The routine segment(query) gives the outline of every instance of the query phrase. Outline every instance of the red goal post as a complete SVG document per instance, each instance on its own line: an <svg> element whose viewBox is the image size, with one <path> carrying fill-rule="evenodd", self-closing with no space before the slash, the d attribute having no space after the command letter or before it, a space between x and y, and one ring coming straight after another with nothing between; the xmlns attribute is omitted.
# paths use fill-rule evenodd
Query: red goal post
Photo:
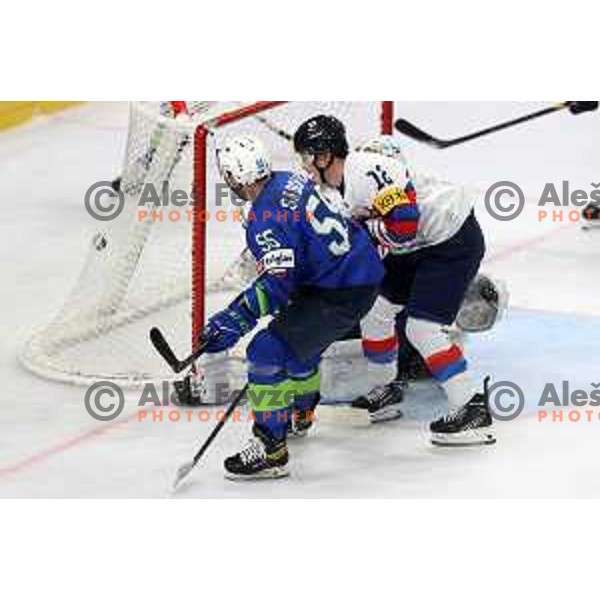
<svg viewBox="0 0 600 600"><path fill-rule="evenodd" d="M254 276L252 260L246 263L245 236L240 224L231 219L221 223L201 217L203 211L219 207L212 189L219 183L214 148L226 137L244 134L258 135L272 154L276 169L291 169L297 165L290 140L296 128L307 119L318 114L333 114L345 123L351 146L359 145L378 135L392 133L394 103L390 101L352 102L320 101L301 102L279 101L227 102L197 101L131 102L125 156L120 174L123 209L111 222L88 221L89 245L82 249L83 267L57 313L27 340L20 353L21 362L34 373L49 379L85 385L109 379L125 387L138 387L148 382L166 381L173 375L147 339L150 327L159 326L181 354L194 347L208 313L218 310ZM159 188L163 183L194 198L190 220L140 219L138 214L143 192L148 182ZM209 371L219 378L220 364ZM216 356L211 363L226 363ZM233 356L241 356L241 345Z"/></svg>
<svg viewBox="0 0 600 600"><path fill-rule="evenodd" d="M192 352L196 349L198 334L202 329L206 321L206 277L207 225L206 221L198 217L207 209L206 202L208 192L207 175L209 167L208 148L208 139L212 131L261 114L288 103L288 101L259 101L252 104L226 112L216 117L211 121L199 125L196 129L194 139L194 193L195 199L192 240L192 264L193 268L192 277ZM389 135L393 134L394 106L393 101L380 101L380 134Z"/></svg>

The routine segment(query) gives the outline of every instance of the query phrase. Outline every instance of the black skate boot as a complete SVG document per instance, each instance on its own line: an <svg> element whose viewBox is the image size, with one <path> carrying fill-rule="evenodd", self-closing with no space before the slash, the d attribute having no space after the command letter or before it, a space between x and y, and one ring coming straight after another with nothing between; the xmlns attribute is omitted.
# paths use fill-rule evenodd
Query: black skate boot
<svg viewBox="0 0 600 600"><path fill-rule="evenodd" d="M288 436L296 438L303 438L307 436L314 423L314 412L310 411L295 411L292 417L288 423Z"/></svg>
<svg viewBox="0 0 600 600"><path fill-rule="evenodd" d="M406 327L407 313L404 311L397 316L396 325L399 344L396 365L396 381L402 381L408 383L422 381L431 379L431 374L423 358L416 348L411 344L406 335Z"/></svg>
<svg viewBox="0 0 600 600"><path fill-rule="evenodd" d="M431 374L428 369L424 360L421 356L412 346L409 346L407 341L407 349L399 352L397 363L397 368L396 381L408 384L412 382L425 381L432 378Z"/></svg>
<svg viewBox="0 0 600 600"><path fill-rule="evenodd" d="M465 405L453 411L446 416L430 424L430 428L432 443L439 446L458 446L489 445L494 444L496 440L493 429L493 422L489 407L488 379L485 380L483 394L477 394Z"/></svg>
<svg viewBox="0 0 600 600"><path fill-rule="evenodd" d="M291 417L288 421L288 436L295 438L303 438L307 436L315 421L315 411L321 399L321 394L315 394L308 402L302 401L294 404Z"/></svg>
<svg viewBox="0 0 600 600"><path fill-rule="evenodd" d="M385 385L378 386L365 395L359 397L352 402L351 406L358 409L367 410L372 423L375 423L400 419L403 415L400 406L404 399L404 391L406 384L402 381L393 381Z"/></svg>
<svg viewBox="0 0 600 600"><path fill-rule="evenodd" d="M255 424L253 428L253 437L242 451L226 459L224 465L226 478L232 480L278 479L288 476L287 464L289 459L286 440L275 440Z"/></svg>
<svg viewBox="0 0 600 600"><path fill-rule="evenodd" d="M592 202L583 209L582 213L583 221L583 225L585 229L600 227L600 202Z"/></svg>
<svg viewBox="0 0 600 600"><path fill-rule="evenodd" d="M431 378L424 361L418 353L406 340L398 353L397 364L397 371L395 380L383 386L378 386L365 395L359 397L352 403L352 407L369 411L370 419L372 423L401 419L403 415L399 405L404 401L404 392L410 382L422 381Z"/></svg>

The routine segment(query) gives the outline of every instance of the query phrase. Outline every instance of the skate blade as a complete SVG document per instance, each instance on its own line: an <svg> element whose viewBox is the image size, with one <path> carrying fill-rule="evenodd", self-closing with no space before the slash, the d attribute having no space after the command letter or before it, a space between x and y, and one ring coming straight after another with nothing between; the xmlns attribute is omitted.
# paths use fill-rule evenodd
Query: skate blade
<svg viewBox="0 0 600 600"><path fill-rule="evenodd" d="M286 467L273 467L273 468L265 470L259 473L248 475L235 474L227 472L225 474L225 479L232 481L249 481L272 480L280 479L288 477L290 474Z"/></svg>
<svg viewBox="0 0 600 600"><path fill-rule="evenodd" d="M445 434L431 433L431 443L436 446L443 447L462 447L492 445L495 444L497 440L492 428L483 428L475 430L469 430L455 434Z"/></svg>
<svg viewBox="0 0 600 600"><path fill-rule="evenodd" d="M378 411L369 414L370 423L374 424L391 421L394 421L403 418L403 413L397 406L391 405L383 408Z"/></svg>
<svg viewBox="0 0 600 600"><path fill-rule="evenodd" d="M366 401L364 402L354 401L349 404L349 408L356 410L368 410L369 405Z"/></svg>

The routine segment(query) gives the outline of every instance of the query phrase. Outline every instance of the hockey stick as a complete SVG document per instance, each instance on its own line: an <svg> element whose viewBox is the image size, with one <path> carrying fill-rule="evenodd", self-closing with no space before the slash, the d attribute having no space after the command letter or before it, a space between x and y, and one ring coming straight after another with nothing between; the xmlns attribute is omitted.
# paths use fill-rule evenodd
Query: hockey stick
<svg viewBox="0 0 600 600"><path fill-rule="evenodd" d="M265 126L269 130L273 133L280 137L289 142L293 141L293 136L289 133L273 124L268 119L261 115L258 114L253 116L253 118Z"/></svg>
<svg viewBox="0 0 600 600"><path fill-rule="evenodd" d="M123 175L118 176L113 180L111 185L116 192L122 191L126 194L131 195L139 193L144 182L144 178L149 173L163 138L165 129L165 124L160 122L150 136L149 147L138 162L144 172L137 174L138 181L129 182L127 186L123 188ZM169 180L180 161L185 150L191 142L191 136L186 134L178 143L173 159L164 179ZM186 103L179 101L169 102L176 118L177 117L184 114L188 114Z"/></svg>
<svg viewBox="0 0 600 600"><path fill-rule="evenodd" d="M164 336L160 330L156 327L151 329L150 334L150 340L156 350L175 373L179 374L191 366L205 353L207 344L204 342L200 343L199 347L189 356L183 360L179 360Z"/></svg>
<svg viewBox="0 0 600 600"><path fill-rule="evenodd" d="M140 182L134 183L130 183L128 187L123 188L123 176L119 175L112 180L111 185L112 189L117 193L121 191L126 194L129 195L137 194L140 190L141 184ZM189 136L185 136L178 144L173 161L164 180L170 180L172 174L176 167L180 161L184 151L191 141ZM156 154L156 148L152 152L152 157ZM147 166L146 169L149 170L149 166Z"/></svg>
<svg viewBox="0 0 600 600"><path fill-rule="evenodd" d="M252 117L259 122L276 135L287 141L293 141L293 136L284 130L279 128L261 115L257 114ZM174 159L173 163L165 179L169 179L172 173L179 162L183 152L191 140L187 135L179 144ZM122 191L129 194L138 190L139 184L130 184L129 188L123 190L122 183L122 175L119 175L111 181L111 186L115 192ZM151 163L157 148L151 146L144 156L144 159L147 164ZM179 113L185 112L185 107L178 107ZM209 133L214 136L214 132L210 131ZM176 103L180 105L185 103Z"/></svg>
<svg viewBox="0 0 600 600"><path fill-rule="evenodd" d="M182 481L194 470L203 456L211 445L244 397L248 388L247 384L235 397L232 401L228 409L195 456L192 461L186 463L178 468L173 488L177 488Z"/></svg>
<svg viewBox="0 0 600 600"><path fill-rule="evenodd" d="M497 132L559 111L568 109L574 115L580 114L584 112L593 111L598 109L598 101L567 101L533 113L465 136L449 140L443 140L434 137L408 121L400 119L395 122L395 127L397 131L411 138L439 149L443 149L474 140L489 134Z"/></svg>
<svg viewBox="0 0 600 600"><path fill-rule="evenodd" d="M105 305L105 312L112 315L121 304L125 294L128 289L131 275L137 266L145 249L147 240L154 225L153 220L145 220L141 223L137 222L131 224L127 233L127 242L125 251L117 251L116 259L118 267L114 269L121 274L106 295ZM155 159L161 143L164 131L159 126L152 135L154 141L152 146L146 151L144 163L133 181L125 181L122 176L114 180L111 185L116 192L130 195L140 193L145 184L145 180L155 166ZM170 180L175 169L181 160L184 151L191 142L190 136L186 135L183 139L179 140L169 163L165 164L161 170L166 171L161 178L164 182ZM159 173L152 173L158 178Z"/></svg>

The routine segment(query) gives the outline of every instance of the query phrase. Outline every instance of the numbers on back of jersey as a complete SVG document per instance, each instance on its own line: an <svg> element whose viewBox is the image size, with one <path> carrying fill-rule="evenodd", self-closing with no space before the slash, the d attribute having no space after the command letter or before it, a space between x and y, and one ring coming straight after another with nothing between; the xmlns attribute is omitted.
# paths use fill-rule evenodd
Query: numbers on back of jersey
<svg viewBox="0 0 600 600"><path fill-rule="evenodd" d="M325 240L328 250L336 257L342 256L346 254L351 250L349 225L342 215L341 207L336 203L330 200L316 189L312 193L307 202L307 211L309 214L309 221L313 229L318 235L329 239Z"/></svg>
<svg viewBox="0 0 600 600"><path fill-rule="evenodd" d="M388 173L381 165L377 164L374 168L366 173L367 176L373 179L379 191L380 191L389 186L394 184L392 177Z"/></svg>

